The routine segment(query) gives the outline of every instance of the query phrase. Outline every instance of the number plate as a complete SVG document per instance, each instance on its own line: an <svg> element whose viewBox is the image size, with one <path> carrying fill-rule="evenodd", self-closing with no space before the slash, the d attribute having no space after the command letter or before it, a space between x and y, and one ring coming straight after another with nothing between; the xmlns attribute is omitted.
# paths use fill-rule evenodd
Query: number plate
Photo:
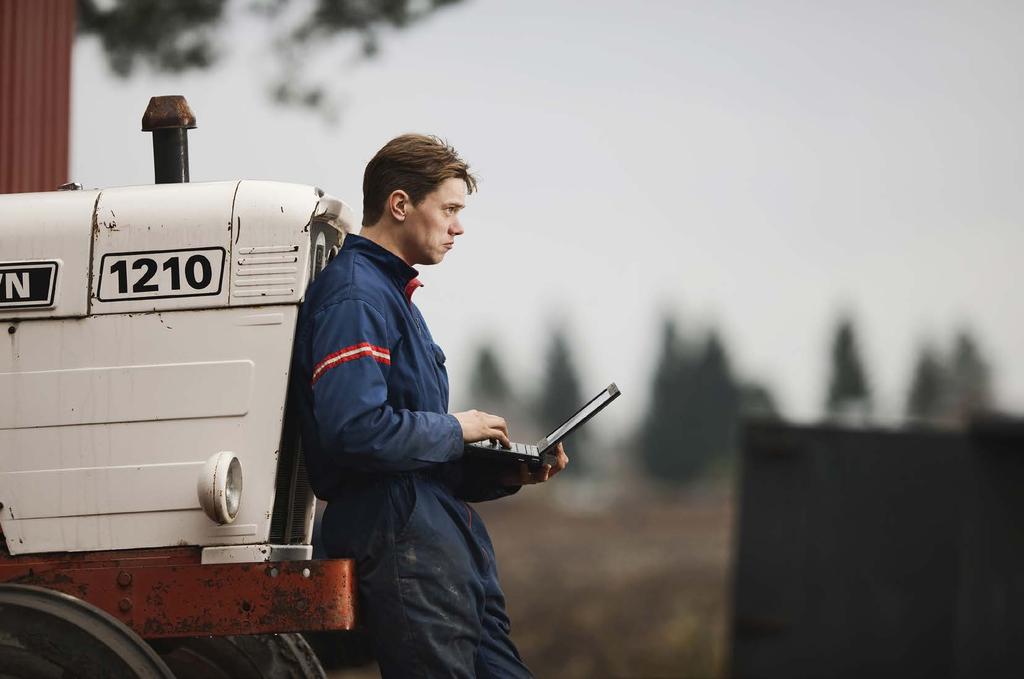
<svg viewBox="0 0 1024 679"><path fill-rule="evenodd" d="M218 295L221 290L226 253L224 248L213 247L199 249L148 251L104 254L101 260L97 298L103 302L142 299L156 299Z"/></svg>

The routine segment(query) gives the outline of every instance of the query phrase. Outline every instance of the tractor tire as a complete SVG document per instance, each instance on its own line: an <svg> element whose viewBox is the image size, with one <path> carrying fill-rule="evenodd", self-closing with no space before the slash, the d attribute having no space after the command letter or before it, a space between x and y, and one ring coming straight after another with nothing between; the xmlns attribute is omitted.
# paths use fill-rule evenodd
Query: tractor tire
<svg viewBox="0 0 1024 679"><path fill-rule="evenodd" d="M60 679L64 677L80 677L84 679L174 679L174 675L163 661L134 631L106 612L78 598L45 588L4 583L0 585L0 679Z"/></svg>
<svg viewBox="0 0 1024 679"><path fill-rule="evenodd" d="M150 644L177 677L191 679L325 679L325 673L312 649L301 635L293 633L212 637L197 637L151 640Z"/></svg>

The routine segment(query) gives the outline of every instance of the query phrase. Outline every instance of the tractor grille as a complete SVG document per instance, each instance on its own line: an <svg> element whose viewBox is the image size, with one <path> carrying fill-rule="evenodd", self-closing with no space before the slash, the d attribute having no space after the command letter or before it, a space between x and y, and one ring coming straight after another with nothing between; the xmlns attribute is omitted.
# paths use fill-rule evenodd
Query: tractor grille
<svg viewBox="0 0 1024 679"><path fill-rule="evenodd" d="M233 268L231 294L234 299L256 297L291 296L299 282L298 265L298 246L292 245L276 246L246 247L238 248Z"/></svg>
<svg viewBox="0 0 1024 679"><path fill-rule="evenodd" d="M275 544L304 544L309 540L315 500L302 452L298 417L293 408L286 404L282 436L278 457L275 497L270 529L270 541ZM276 247L251 248L240 254L234 280L253 281L246 289L264 294L284 294L285 286L293 284L296 276L297 247ZM309 280L312 281L333 258L341 245L341 236L334 226L316 221L310 223Z"/></svg>
<svg viewBox="0 0 1024 679"><path fill-rule="evenodd" d="M285 422L281 445L278 455L275 498L270 528L270 541L274 544L299 544L306 543L308 538L308 523L311 519L314 499L301 449L297 424L286 408Z"/></svg>

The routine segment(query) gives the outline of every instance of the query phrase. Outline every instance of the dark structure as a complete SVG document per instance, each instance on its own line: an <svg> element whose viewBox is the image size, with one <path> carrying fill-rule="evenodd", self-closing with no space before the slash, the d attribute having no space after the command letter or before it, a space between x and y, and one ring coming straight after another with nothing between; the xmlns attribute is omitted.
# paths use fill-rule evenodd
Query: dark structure
<svg viewBox="0 0 1024 679"><path fill-rule="evenodd" d="M898 677L1017 677L1024 666L1024 616L1015 615L1024 605L1024 426L990 421L967 432L849 430L760 424L746 428L743 450L735 586L731 677L741 678Z"/></svg>

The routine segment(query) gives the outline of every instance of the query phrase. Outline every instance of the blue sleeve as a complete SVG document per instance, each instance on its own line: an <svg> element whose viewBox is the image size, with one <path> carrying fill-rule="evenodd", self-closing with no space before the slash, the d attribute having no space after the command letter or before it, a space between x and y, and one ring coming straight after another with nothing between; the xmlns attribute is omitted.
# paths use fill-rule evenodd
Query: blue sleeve
<svg viewBox="0 0 1024 679"><path fill-rule="evenodd" d="M347 466L367 471L395 472L411 470L460 458L464 448L461 428L454 415L394 409L388 403L387 379L390 369L390 339L384 316L370 304L360 300L345 300L326 307L313 317L311 330L313 411L321 445L326 454Z"/></svg>

